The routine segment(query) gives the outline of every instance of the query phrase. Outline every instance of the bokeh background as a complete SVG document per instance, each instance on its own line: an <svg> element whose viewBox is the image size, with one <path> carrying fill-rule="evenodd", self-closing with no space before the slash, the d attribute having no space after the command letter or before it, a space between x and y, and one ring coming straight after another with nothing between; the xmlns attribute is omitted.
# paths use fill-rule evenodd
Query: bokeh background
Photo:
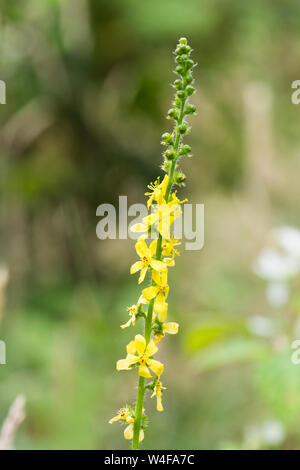
<svg viewBox="0 0 300 470"><path fill-rule="evenodd" d="M299 78L300 4L293 0L253 0L249 3L230 0L54 0L13 2L2 0L0 12L0 78L7 83L7 104L0 106L0 223L1 299L7 298L1 312L0 337L7 345L7 365L0 365L0 423L4 420L10 405L19 393L26 395L26 419L18 431L13 445L19 449L128 449L120 427L107 422L125 402L134 403L136 392L136 374L115 372L115 361L124 356L125 344L143 325L122 332L119 325L127 319L126 307L136 301L139 291L135 278L129 276L129 267L136 259L133 240L99 240L96 236L96 207L103 202L118 204L118 195L128 195L128 203L144 202L145 185L160 173L161 152L160 137L172 124L164 118L172 100L173 51L180 36L186 36L194 49L197 116L192 117L192 132L187 141L193 148L193 158L183 162L188 184L179 194L205 206L205 247L199 252L183 252L171 274L169 318L180 323L180 335L166 338L159 354L165 365L165 413L157 413L154 400L145 402L151 420L143 446L149 449L300 448L300 367L291 362L291 341L300 338L298 318L300 314L299 277L282 274L275 261L271 266L270 280L284 281L265 297L269 279L254 272L253 263L268 242L270 230L279 226L299 227L300 109L291 102L291 82ZM6 269L10 277L5 287Z"/></svg>

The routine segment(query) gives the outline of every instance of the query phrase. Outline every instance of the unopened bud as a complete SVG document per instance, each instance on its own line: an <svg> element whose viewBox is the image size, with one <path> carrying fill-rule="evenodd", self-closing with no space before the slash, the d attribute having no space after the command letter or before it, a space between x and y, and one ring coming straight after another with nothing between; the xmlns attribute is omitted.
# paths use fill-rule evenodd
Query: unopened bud
<svg viewBox="0 0 300 470"><path fill-rule="evenodd" d="M181 125L178 126L178 130L181 135L183 135L187 133L189 128L188 124L184 121Z"/></svg>
<svg viewBox="0 0 300 470"><path fill-rule="evenodd" d="M164 133L161 137L162 141L160 142L164 145L173 145L174 143L173 136L171 134L166 132L167 133Z"/></svg>
<svg viewBox="0 0 300 470"><path fill-rule="evenodd" d="M186 116L188 114L194 114L196 111L196 106L192 104L188 103L185 108L185 112Z"/></svg>
<svg viewBox="0 0 300 470"><path fill-rule="evenodd" d="M168 116L171 120L172 119L176 120L178 117L178 110L174 108L171 108L168 112Z"/></svg>
<svg viewBox="0 0 300 470"><path fill-rule="evenodd" d="M195 91L195 89L192 85L188 85L186 88L186 92L188 96L191 96Z"/></svg>

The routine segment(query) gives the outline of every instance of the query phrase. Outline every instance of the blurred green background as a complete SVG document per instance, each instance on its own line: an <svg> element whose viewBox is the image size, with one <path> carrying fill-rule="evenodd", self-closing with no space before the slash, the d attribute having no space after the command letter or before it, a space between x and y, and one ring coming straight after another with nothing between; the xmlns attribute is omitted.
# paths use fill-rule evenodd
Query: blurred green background
<svg viewBox="0 0 300 470"><path fill-rule="evenodd" d="M156 412L154 399L145 401L150 420L143 449L300 448L300 368L290 362L291 342L297 338L297 319L300 313L297 276L289 284L292 293L286 305L274 309L265 298L266 283L253 272L251 265L264 245L270 228L279 225L300 226L299 213L299 108L291 103L291 82L299 78L300 4L293 0L255 0L248 2L229 0L54 0L13 2L2 0L0 10L0 77L7 85L7 105L0 105L0 261L10 272L0 326L0 337L7 343L7 364L0 366L0 424L18 393L27 396L26 419L17 432L14 444L17 449L128 449L120 427L107 422L125 402L133 404L136 396L136 374L115 372L115 361L124 356L125 346L142 325L122 331L119 325L127 320L126 307L135 302L140 291L128 268L136 259L133 240L98 240L96 236L96 207L103 202L118 204L118 195L128 195L128 203L144 202L145 185L160 173L161 154L160 135L172 125L164 118L172 100L173 52L178 38L185 35L194 49L197 116L191 118L192 132L187 140L193 149L193 159L183 162L188 184L179 194L192 202L205 204L205 247L199 252L183 252L170 276L169 319L180 322L180 334L164 341L159 357L166 365L165 377L164 414ZM270 333L251 327L259 317L273 325Z"/></svg>

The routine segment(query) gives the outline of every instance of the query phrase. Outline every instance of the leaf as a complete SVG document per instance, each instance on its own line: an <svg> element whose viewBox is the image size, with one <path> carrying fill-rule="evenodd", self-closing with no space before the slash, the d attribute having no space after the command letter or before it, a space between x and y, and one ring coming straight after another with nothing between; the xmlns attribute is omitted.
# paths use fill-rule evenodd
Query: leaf
<svg viewBox="0 0 300 470"><path fill-rule="evenodd" d="M300 418L300 366L292 363L291 358L291 353L287 352L268 359L256 366L254 373L254 381L262 398L276 416L286 424L294 422Z"/></svg>
<svg viewBox="0 0 300 470"><path fill-rule="evenodd" d="M193 361L197 370L201 372L214 369L236 363L243 363L260 361L269 357L271 353L270 349L259 341L252 339L242 338L244 339L235 338L222 343L223 344L214 344L196 355Z"/></svg>
<svg viewBox="0 0 300 470"><path fill-rule="evenodd" d="M249 334L246 327L244 323L234 321L230 320L225 322L212 322L200 325L199 327L190 331L187 335L185 339L186 347L189 352L193 352L206 347L212 343L217 341L222 340L226 337L234 336L239 335L247 335Z"/></svg>

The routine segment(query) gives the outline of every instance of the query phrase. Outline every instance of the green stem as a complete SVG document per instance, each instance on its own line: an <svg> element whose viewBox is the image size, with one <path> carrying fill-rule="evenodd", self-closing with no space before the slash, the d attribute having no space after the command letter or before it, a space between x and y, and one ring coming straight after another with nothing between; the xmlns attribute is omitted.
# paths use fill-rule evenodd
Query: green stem
<svg viewBox="0 0 300 470"><path fill-rule="evenodd" d="M138 390L136 408L135 412L134 431L133 439L132 444L132 450L138 450L139 440L140 427L142 414L143 405L145 388L144 387L145 378L139 375Z"/></svg>
<svg viewBox="0 0 300 470"><path fill-rule="evenodd" d="M137 399L135 412L134 431L132 446L132 450L138 450L139 442L139 437L143 407L145 388L144 383L146 382L144 377L139 376ZM166 203L168 203L171 190L173 183L177 159L179 158L178 152L180 141L180 133L176 131L176 135L174 147L176 158L172 162L169 172L169 179L166 191L165 198ZM146 347L150 340L152 328L152 319L153 315L154 299L149 301L147 316L145 320L145 333ZM156 259L161 261L162 247L162 235L159 234L156 252ZM182 124L186 99L182 101L178 122L178 126ZM152 280L152 286L154 283L153 278Z"/></svg>

